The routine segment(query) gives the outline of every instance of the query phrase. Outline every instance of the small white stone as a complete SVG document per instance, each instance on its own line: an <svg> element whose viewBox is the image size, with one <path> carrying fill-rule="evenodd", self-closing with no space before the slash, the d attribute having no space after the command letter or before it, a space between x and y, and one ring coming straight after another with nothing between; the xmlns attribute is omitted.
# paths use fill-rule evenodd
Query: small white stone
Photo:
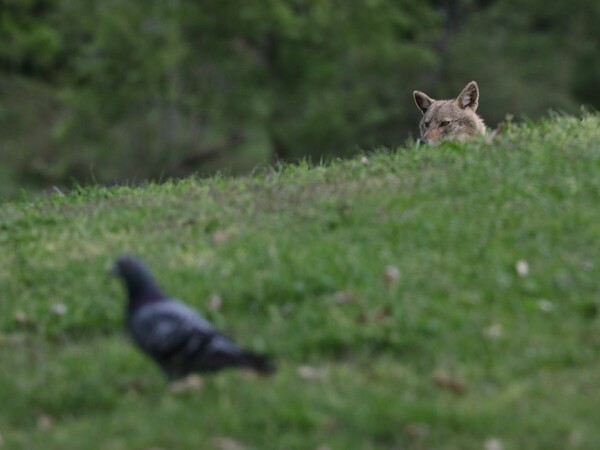
<svg viewBox="0 0 600 450"><path fill-rule="evenodd" d="M67 313L67 307L65 304L61 303L56 303L52 305L51 310L54 314L61 316Z"/></svg>
<svg viewBox="0 0 600 450"><path fill-rule="evenodd" d="M518 275L522 277L528 276L529 272L529 264L524 260L518 260L515 267Z"/></svg>
<svg viewBox="0 0 600 450"><path fill-rule="evenodd" d="M212 311L217 311L221 309L223 302L222 298L217 294L214 294L209 297L208 302L208 309Z"/></svg>
<svg viewBox="0 0 600 450"><path fill-rule="evenodd" d="M551 312L554 308L554 304L550 301L546 299L542 299L537 302L537 304L539 309L544 312Z"/></svg>
<svg viewBox="0 0 600 450"><path fill-rule="evenodd" d="M486 450L503 450L503 446L502 443L499 439L495 438L490 438L485 441L484 448Z"/></svg>
<svg viewBox="0 0 600 450"><path fill-rule="evenodd" d="M319 380L323 379L327 377L327 371L323 368L305 365L298 367L297 372L299 377L305 380Z"/></svg>
<svg viewBox="0 0 600 450"><path fill-rule="evenodd" d="M493 340L498 339L502 336L503 332L503 327L499 324L493 324L484 330L484 335L488 338Z"/></svg>
<svg viewBox="0 0 600 450"><path fill-rule="evenodd" d="M398 267L392 265L388 265L385 269L384 274L384 281L387 285L391 285L394 284L399 281L401 274L400 269L399 271Z"/></svg>

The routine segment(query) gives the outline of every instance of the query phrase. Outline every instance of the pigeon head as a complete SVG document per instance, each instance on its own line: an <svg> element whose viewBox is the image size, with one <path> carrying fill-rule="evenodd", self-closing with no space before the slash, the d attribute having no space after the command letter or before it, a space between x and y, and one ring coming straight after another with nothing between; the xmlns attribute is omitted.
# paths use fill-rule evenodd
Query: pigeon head
<svg viewBox="0 0 600 450"><path fill-rule="evenodd" d="M113 267L111 273L120 278L123 282L127 291L130 303L130 307L134 307L138 304L164 299L164 296L150 272L141 260L132 256L125 256L118 259Z"/></svg>

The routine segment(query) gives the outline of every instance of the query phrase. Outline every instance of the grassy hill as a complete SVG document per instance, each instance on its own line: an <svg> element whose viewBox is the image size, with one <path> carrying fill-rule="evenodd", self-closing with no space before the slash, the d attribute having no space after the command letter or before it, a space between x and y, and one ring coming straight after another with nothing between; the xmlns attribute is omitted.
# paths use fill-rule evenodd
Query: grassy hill
<svg viewBox="0 0 600 450"><path fill-rule="evenodd" d="M251 177L192 179L140 187L92 188L0 205L0 449L223 449L595 449L599 440L600 369L600 116L550 118L542 123L512 126L492 143L446 144L438 147L402 148L324 165L283 166ZM125 298L119 284L105 275L112 261L125 252L142 256L168 292L202 310L214 323L245 346L274 355L280 371L268 380L233 371L205 378L200 388L177 394L168 389L159 370L129 344L121 326Z"/></svg>

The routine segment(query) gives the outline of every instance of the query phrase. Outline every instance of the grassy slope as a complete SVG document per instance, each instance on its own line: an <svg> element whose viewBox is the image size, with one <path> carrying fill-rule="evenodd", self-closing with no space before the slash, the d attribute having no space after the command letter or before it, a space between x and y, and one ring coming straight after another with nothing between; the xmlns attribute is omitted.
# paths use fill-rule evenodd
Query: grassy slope
<svg viewBox="0 0 600 450"><path fill-rule="evenodd" d="M492 145L477 143L374 153L365 165L358 159L318 167L294 166L250 178L192 180L133 188L90 188L62 196L2 205L0 212L0 440L6 449L165 449L232 448L221 436L256 449L373 449L390 448L481 449L488 438L498 438L506 449L597 448L600 437L596 411L600 400L600 264L600 118L593 116L584 119L562 118L511 129ZM166 391L161 374L124 338L121 322L124 299L119 285L104 275L110 262L125 251L142 255L168 291L202 309L217 325L249 347L276 355L281 370L273 379L257 379L234 371L205 379L202 389L178 396ZM390 264L402 272L397 282L384 283L384 272ZM207 309L212 294L224 299L221 310ZM528 262L529 273L521 277L514 267L519 260ZM299 370L303 365L315 368L316 375ZM56 314L57 304L66 306L66 314Z"/></svg>

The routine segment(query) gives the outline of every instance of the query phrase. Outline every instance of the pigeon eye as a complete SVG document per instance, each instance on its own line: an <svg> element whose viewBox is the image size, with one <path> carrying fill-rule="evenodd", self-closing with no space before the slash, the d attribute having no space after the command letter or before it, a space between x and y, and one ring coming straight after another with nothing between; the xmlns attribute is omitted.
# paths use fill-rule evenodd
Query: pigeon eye
<svg viewBox="0 0 600 450"><path fill-rule="evenodd" d="M449 125L450 122L448 121L442 121L440 124L441 127L447 127L445 126Z"/></svg>

